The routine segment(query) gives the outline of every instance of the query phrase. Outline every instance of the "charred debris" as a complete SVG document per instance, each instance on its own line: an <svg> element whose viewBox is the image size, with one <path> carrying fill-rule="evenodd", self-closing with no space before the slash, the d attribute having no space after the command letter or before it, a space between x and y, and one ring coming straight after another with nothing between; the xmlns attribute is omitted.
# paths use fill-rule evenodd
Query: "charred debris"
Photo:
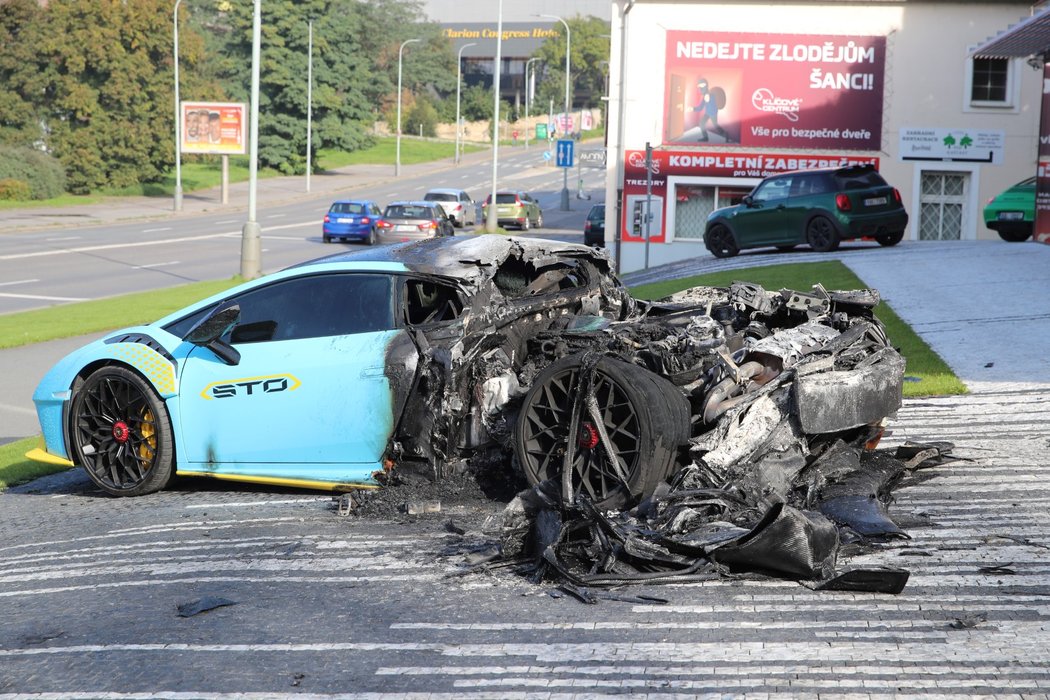
<svg viewBox="0 0 1050 700"><path fill-rule="evenodd" d="M901 406L904 360L889 342L872 309L880 302L877 291L769 290L740 281L727 288L695 287L652 303L632 298L611 272L604 252L543 241L481 238L456 250L456 257L415 267L434 274L435 311L412 331L417 354L404 353L399 376L412 376L390 451L391 470L379 477L397 484L407 474L425 474L434 481L469 473L481 481L522 476L529 485L504 508L498 533L499 555L464 572L510 567L536 581L555 580L575 590L759 574L800 580L815 588L899 592L909 576L903 569L842 570L839 554L877 539L908 537L887 513L892 492L913 470L950 459L951 444L906 445L895 452L876 449L887 419Z"/></svg>

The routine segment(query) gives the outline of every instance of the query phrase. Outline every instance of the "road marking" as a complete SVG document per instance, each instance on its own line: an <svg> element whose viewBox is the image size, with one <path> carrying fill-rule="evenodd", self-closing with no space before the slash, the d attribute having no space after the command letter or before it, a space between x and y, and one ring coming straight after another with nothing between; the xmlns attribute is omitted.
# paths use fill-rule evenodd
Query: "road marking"
<svg viewBox="0 0 1050 700"><path fill-rule="evenodd" d="M161 267L175 265L180 264L180 261L172 261L166 262L149 264L143 265L135 266L135 269L145 269Z"/></svg>
<svg viewBox="0 0 1050 700"><path fill-rule="evenodd" d="M229 507L249 507L265 505L290 504L309 503L332 502L332 497L319 497L317 498L303 498L283 500L273 500L250 502L224 503L220 502L196 504L185 506L186 509Z"/></svg>
<svg viewBox="0 0 1050 700"><path fill-rule="evenodd" d="M286 216L286 214L282 213L278 213L280 214L275 214L267 215L266 219L267 218L269 219L274 218L281 218Z"/></svg>
<svg viewBox="0 0 1050 700"><path fill-rule="evenodd" d="M172 230L172 227L162 227L158 228L145 229L140 232L144 233L148 233L166 231Z"/></svg>
<svg viewBox="0 0 1050 700"><path fill-rule="evenodd" d="M5 404L0 404L0 409L25 414L32 415L36 414L35 410L23 407L24 406L17 406Z"/></svg>
<svg viewBox="0 0 1050 700"><path fill-rule="evenodd" d="M14 285L30 283L39 282L39 279L27 279L25 280L21 280L5 282L0 283L0 286L10 286Z"/></svg>
<svg viewBox="0 0 1050 700"><path fill-rule="evenodd" d="M0 293L0 297L10 298L25 299L51 301L66 301L70 302L79 301L85 301L89 299L85 298L60 297L52 296L5 293Z"/></svg>
<svg viewBox="0 0 1050 700"><path fill-rule="evenodd" d="M178 238L171 238L149 241L128 242L45 251L4 255L0 257L0 261L41 257L64 254L90 252L113 249L181 243L228 237L241 237L241 231L227 232ZM279 230L304 227L313 227L317 225L317 219L304 222L266 228L263 232L270 230ZM83 299L71 299L77 301Z"/></svg>
<svg viewBox="0 0 1050 700"><path fill-rule="evenodd" d="M236 220L223 220L221 221L214 222L218 225L222 225L226 224L235 223L238 221Z"/></svg>
<svg viewBox="0 0 1050 700"><path fill-rule="evenodd" d="M50 242L55 242L73 240L78 240L82 237L78 236L66 236L62 237L54 237L45 239L45 241Z"/></svg>

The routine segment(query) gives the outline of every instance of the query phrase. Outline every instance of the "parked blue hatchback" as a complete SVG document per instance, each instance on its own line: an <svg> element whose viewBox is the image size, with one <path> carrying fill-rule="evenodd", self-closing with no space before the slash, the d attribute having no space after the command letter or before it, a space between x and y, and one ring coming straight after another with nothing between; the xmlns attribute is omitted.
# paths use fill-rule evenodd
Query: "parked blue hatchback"
<svg viewBox="0 0 1050 700"><path fill-rule="evenodd" d="M382 213L377 203L369 200L340 200L333 202L323 221L323 243L330 243L334 240L344 241L348 240L363 241L372 246L377 242L377 229Z"/></svg>

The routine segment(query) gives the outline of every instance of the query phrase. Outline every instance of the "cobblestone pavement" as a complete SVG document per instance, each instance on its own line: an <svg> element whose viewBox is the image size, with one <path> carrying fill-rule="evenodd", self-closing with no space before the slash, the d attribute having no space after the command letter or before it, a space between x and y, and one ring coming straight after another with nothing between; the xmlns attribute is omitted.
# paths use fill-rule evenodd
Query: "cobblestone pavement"
<svg viewBox="0 0 1050 700"><path fill-rule="evenodd" d="M891 509L912 538L889 541L847 563L907 567L912 578L901 595L815 592L792 582L753 578L624 591L665 597L667 605L604 601L591 607L505 573L446 578L470 551L491 542L483 527L495 505L447 506L441 514L380 520L339 517L325 495L197 481L153 496L122 500L103 497L77 470L0 494L0 606L0 700L12 698L512 698L772 697L847 698L1047 697L1050 687L1050 527L1047 523L1050 398L1040 390L1003 390L958 397L907 400L893 424L889 444L915 438L956 441L960 461L914 474ZM177 605L210 596L236 602L192 617L177 617ZM468 530L464 537L449 530L449 520Z"/></svg>

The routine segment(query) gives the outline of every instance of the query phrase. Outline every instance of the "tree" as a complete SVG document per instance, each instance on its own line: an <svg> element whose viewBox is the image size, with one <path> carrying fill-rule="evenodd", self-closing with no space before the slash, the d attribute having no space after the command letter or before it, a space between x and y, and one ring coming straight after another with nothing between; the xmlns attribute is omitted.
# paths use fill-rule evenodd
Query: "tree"
<svg viewBox="0 0 1050 700"><path fill-rule="evenodd" d="M17 94L33 122L38 142L61 161L66 170L70 191L84 193L107 186L120 187L160 179L174 161L173 47L170 0L138 0L129 3L116 0L67 0L49 3L37 12L25 16L28 20L0 50L6 97ZM202 43L191 31L186 33L187 65L191 70ZM9 119L0 117L4 122L4 138L25 142L28 127L13 128ZM24 13L23 3L17 2L11 6ZM12 71L13 60L22 64ZM3 12L8 16L12 9L5 6Z"/></svg>
<svg viewBox="0 0 1050 700"><path fill-rule="evenodd" d="M441 38L438 26L423 22L419 3L409 0L306 0L299 2L275 2L263 4L260 80L259 164L290 173L305 172L307 101L308 21L313 18L314 45L313 60L313 157L321 147L351 151L370 144L371 124L396 97L397 51L403 38L424 38L425 43L405 52L404 71L406 89L455 83L441 67L451 49ZM231 6L228 22L232 28L225 50L225 82L240 101L248 99L251 46L251 2L240 0Z"/></svg>
<svg viewBox="0 0 1050 700"><path fill-rule="evenodd" d="M605 94L605 76L607 72L610 49L609 26L605 21L591 16L585 18L579 16L566 20L570 28L570 108L588 103L597 104L600 97ZM546 105L552 98L557 111L562 111L565 97L565 52L566 40L564 28L556 22L560 35L546 40L533 56L542 60L542 79L537 88L537 103Z"/></svg>
<svg viewBox="0 0 1050 700"><path fill-rule="evenodd" d="M35 0L12 0L8 2L0 2L0 144L15 146L30 146L40 141L43 136L31 97L23 92L28 77L34 72L35 58L32 43L24 38L36 33L33 26L41 20L42 10Z"/></svg>

